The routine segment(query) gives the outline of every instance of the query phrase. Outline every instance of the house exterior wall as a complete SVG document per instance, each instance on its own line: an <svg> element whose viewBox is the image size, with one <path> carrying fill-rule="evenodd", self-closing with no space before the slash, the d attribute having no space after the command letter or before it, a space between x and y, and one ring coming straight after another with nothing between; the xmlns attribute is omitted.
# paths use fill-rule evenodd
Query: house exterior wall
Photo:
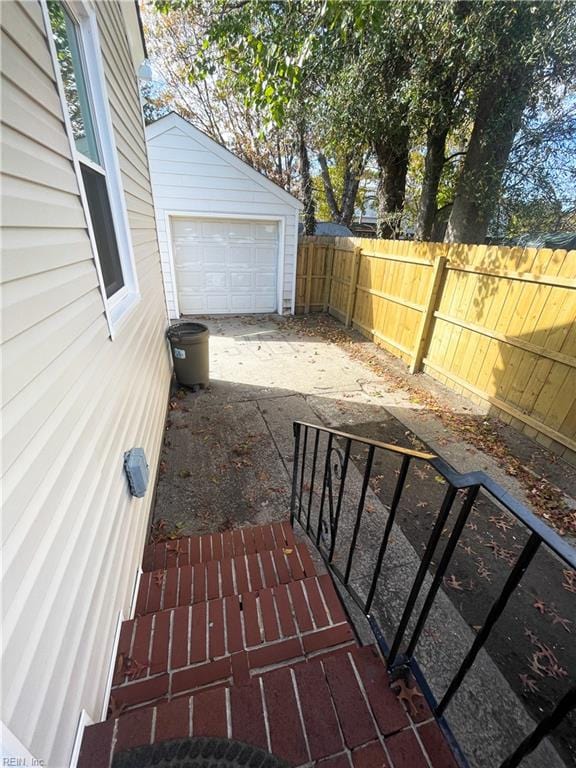
<svg viewBox="0 0 576 768"><path fill-rule="evenodd" d="M197 141L176 125L182 118L167 116L166 121L175 119L171 128L157 134L155 124L147 128L148 151L157 219L157 225L168 311L171 318L177 318L176 289L170 254L167 213L190 211L199 216L217 214L221 216L242 215L256 219L266 216L282 219L284 223L284 256L282 302L281 312L291 312L296 258L299 203L289 204L269 188L270 182L258 179L255 170L249 176L238 167L245 164L217 145L216 151L211 150L212 140L201 135ZM284 192L278 189L279 194L284 196Z"/></svg>
<svg viewBox="0 0 576 768"><path fill-rule="evenodd" d="M128 616L145 538L161 444L171 368L164 336L167 323L152 199L136 76L119 2L95 3L103 62L141 299L120 324L111 341L55 80L41 6L37 1L0 3L2 27L3 207L2 308L3 409L2 413L3 491L2 721L33 755L51 766L68 766L81 711L100 721L119 611ZM152 478L145 498L131 498L123 471L123 453L134 445L145 448Z"/></svg>

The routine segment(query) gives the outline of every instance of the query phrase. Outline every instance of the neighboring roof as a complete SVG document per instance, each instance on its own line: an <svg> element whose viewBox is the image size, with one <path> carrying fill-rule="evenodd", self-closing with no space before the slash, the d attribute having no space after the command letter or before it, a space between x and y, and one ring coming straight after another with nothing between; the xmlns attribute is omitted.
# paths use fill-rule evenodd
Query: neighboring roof
<svg viewBox="0 0 576 768"><path fill-rule="evenodd" d="M331 222L327 222L317 221L314 234L317 236L327 236L340 237L353 236L353 232L347 227L345 225ZM299 225L299 234L304 234L304 227L301 222Z"/></svg>
<svg viewBox="0 0 576 768"><path fill-rule="evenodd" d="M285 203L296 209L302 209L303 205L300 201L277 184L255 169L221 144L214 140L187 120L175 112L170 113L157 119L146 127L146 140L153 139L175 127L180 129L191 138L203 146L209 151L213 152L245 175L258 183Z"/></svg>
<svg viewBox="0 0 576 768"><path fill-rule="evenodd" d="M539 235L527 234L509 238L494 238L489 241L500 245L511 246L521 246L527 248L544 248L570 250L576 249L576 232L558 232L556 233L543 233Z"/></svg>

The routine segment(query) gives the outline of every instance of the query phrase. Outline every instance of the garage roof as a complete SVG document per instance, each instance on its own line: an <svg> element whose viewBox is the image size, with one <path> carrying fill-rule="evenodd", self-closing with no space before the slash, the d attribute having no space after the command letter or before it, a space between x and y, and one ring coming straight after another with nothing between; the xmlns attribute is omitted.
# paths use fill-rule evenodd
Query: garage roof
<svg viewBox="0 0 576 768"><path fill-rule="evenodd" d="M187 120L175 112L170 112L169 114L158 119L146 127L146 139L152 139L176 127L209 151L216 154L243 174L260 185L283 202L298 210L302 209L303 205L300 201L277 184L269 179L222 145L214 140Z"/></svg>

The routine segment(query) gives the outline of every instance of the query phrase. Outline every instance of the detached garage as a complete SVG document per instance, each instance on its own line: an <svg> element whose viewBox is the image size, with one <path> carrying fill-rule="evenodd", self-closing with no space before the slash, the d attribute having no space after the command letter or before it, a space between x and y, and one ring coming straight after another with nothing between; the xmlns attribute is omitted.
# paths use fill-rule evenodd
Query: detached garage
<svg viewBox="0 0 576 768"><path fill-rule="evenodd" d="M170 317L177 320L181 315L294 312L295 271L299 212L302 206L298 200L265 177L178 115L171 113L147 127L146 134L167 304Z"/></svg>

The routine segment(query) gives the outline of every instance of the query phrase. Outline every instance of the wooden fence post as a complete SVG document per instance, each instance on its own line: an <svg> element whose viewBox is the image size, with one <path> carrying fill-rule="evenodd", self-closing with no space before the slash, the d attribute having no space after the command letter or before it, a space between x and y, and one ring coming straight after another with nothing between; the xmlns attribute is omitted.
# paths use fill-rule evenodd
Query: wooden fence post
<svg viewBox="0 0 576 768"><path fill-rule="evenodd" d="M345 324L347 327L351 326L354 313L356 294L357 283L359 271L361 255L361 247L355 247L353 255L351 278L348 295L348 303Z"/></svg>
<svg viewBox="0 0 576 768"><path fill-rule="evenodd" d="M331 290L332 280L332 274L335 250L335 245L331 245L327 250L325 263L324 286L323 309L324 313L328 311L330 307Z"/></svg>
<svg viewBox="0 0 576 768"><path fill-rule="evenodd" d="M441 296L441 288L444 271L447 260L445 256L437 256L434 265L429 294L428 295L422 315L412 362L410 366L410 373L413 374L419 371L428 348L430 339L430 331L432 327L432 321Z"/></svg>
<svg viewBox="0 0 576 768"><path fill-rule="evenodd" d="M307 267L305 291L305 302L304 313L307 314L310 312L310 306L312 283L312 274L313 256L315 249L313 245L309 244L306 246L307 260Z"/></svg>

